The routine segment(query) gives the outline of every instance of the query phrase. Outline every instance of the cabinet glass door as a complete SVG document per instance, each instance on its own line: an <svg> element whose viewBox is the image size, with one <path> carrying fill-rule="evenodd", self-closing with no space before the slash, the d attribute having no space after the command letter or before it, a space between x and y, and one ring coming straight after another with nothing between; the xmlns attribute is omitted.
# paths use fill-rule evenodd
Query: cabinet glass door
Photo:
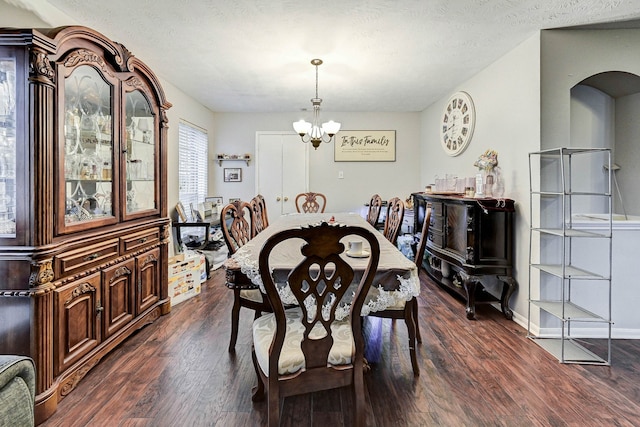
<svg viewBox="0 0 640 427"><path fill-rule="evenodd" d="M156 136L155 132L156 126L155 118L148 100L140 90L136 90L126 93L126 119L125 123L126 129L126 154L125 158L126 184L126 216L134 215L139 212L147 211L156 209Z"/></svg>
<svg viewBox="0 0 640 427"><path fill-rule="evenodd" d="M16 197L16 82L16 61L12 58L0 58L0 238L9 238L16 237L16 211L15 207Z"/></svg>
<svg viewBox="0 0 640 427"><path fill-rule="evenodd" d="M115 219L113 208L113 122L112 99L113 87L105 81L95 68L87 65L78 66L64 81L64 152L61 160L64 164L65 208L64 224L68 227L78 223Z"/></svg>

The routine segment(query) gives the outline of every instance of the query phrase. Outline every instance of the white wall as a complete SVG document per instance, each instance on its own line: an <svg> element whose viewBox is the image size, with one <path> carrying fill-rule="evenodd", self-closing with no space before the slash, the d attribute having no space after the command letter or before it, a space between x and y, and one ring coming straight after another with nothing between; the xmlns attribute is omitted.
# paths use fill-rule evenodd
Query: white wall
<svg viewBox="0 0 640 427"><path fill-rule="evenodd" d="M31 28L37 28L48 27L49 25L32 13L23 9L14 6L3 0L0 0L0 27Z"/></svg>
<svg viewBox="0 0 640 427"><path fill-rule="evenodd" d="M614 126L616 110L615 101L611 96L597 89L583 85L578 85L570 90L570 141L568 145L574 147L603 148L614 148L615 142L615 135ZM576 180L571 183L574 191L585 188L604 193L608 190L606 169L604 169L604 156L574 156L572 167ZM576 213L605 213L609 211L608 199L591 197L572 198L572 211Z"/></svg>
<svg viewBox="0 0 640 427"><path fill-rule="evenodd" d="M212 134L211 130L215 127L213 113L192 98L186 95L165 79L159 78L167 99L173 105L167 112L167 117L169 121L167 137L167 152L168 164L167 181L168 211L169 215L173 220L175 217L175 207L179 199L178 170L178 124L180 120L184 120L208 131L209 141L211 144ZM144 55L133 53L138 57L144 61ZM169 246L173 250L173 244Z"/></svg>
<svg viewBox="0 0 640 427"><path fill-rule="evenodd" d="M404 199L424 186L420 183L420 113L393 113L321 112L321 117L332 118L342 123L343 130L396 130L396 162L334 162L334 144L321 144L316 151L310 147L309 160L310 177L309 190L326 194L328 201L327 211L356 211L369 200L373 193L378 193L385 199L397 196ZM292 132L292 122L298 119L299 113L214 113L215 121L210 140L210 167L209 182L210 194L224 197L225 202L231 197L239 197L247 200L255 195L255 165L253 161L248 167L243 163L224 164L221 168L214 159L217 153L255 155L255 135L257 131L279 131ZM222 174L225 167L243 167L243 183L224 183ZM339 171L343 171L344 179L338 179Z"/></svg>
<svg viewBox="0 0 640 427"><path fill-rule="evenodd" d="M638 165L640 161L640 119L640 93L616 99L615 136L616 141L614 161L622 168L616 172L618 182L623 199L624 206L627 214L640 215L640 191L638 191L638 183L640 183L640 169ZM616 195L616 212L623 213L622 209Z"/></svg>
<svg viewBox="0 0 640 427"><path fill-rule="evenodd" d="M586 78L596 74L608 71L622 71L640 75L640 31L636 30L546 30L541 33L541 148L554 148L568 145L571 141L570 130L571 99L570 92L573 87Z"/></svg>
<svg viewBox="0 0 640 427"><path fill-rule="evenodd" d="M516 203L515 247L514 256L515 263L514 275L519 287L511 300L511 306L514 311L514 320L521 324L526 324L528 305L529 204L528 152L539 150L539 124L540 120L539 97L540 66L539 57L539 35L536 34L472 78L455 89L467 91L474 100L477 120L472 141L465 151L457 157L448 157L441 148L439 140L439 125L449 94L426 109L422 115L422 162L421 183L433 182L434 175L455 174L459 176L474 175L478 170L472 165L486 149L495 149L498 153L499 165L502 169L505 182L505 197L514 199Z"/></svg>

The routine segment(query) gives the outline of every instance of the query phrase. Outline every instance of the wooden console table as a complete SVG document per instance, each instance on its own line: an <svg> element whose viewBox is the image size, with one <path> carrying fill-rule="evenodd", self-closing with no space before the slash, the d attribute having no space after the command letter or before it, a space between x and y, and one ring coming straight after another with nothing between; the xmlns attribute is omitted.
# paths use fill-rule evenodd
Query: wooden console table
<svg viewBox="0 0 640 427"><path fill-rule="evenodd" d="M441 195L422 193L413 193L414 203L415 233L419 236L424 218L426 207L431 206L432 210L426 250L426 258L423 262L423 266L431 277L439 283L454 291L466 299L466 314L468 319L475 319L475 304L500 302L501 309L507 319L512 319L513 313L509 306L509 299L518 285L512 275L514 208L514 201L509 199L471 198L455 195ZM482 280L490 277L495 276L502 285L501 297L497 298L485 290Z"/></svg>

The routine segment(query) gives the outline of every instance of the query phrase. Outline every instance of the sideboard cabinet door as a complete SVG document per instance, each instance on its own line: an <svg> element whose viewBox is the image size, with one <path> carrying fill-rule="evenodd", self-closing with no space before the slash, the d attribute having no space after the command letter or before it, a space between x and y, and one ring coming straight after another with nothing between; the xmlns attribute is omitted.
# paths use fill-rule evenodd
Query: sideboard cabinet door
<svg viewBox="0 0 640 427"><path fill-rule="evenodd" d="M55 369L56 374L60 374L99 344L101 340L101 324L100 320L102 315L100 274L96 273L56 289L54 301L54 316L56 323L56 340L57 347Z"/></svg>
<svg viewBox="0 0 640 427"><path fill-rule="evenodd" d="M139 314L143 312L156 303L160 298L160 291L158 278L160 273L160 259L158 249L154 249L143 254L136 258L138 283L137 305Z"/></svg>
<svg viewBox="0 0 640 427"><path fill-rule="evenodd" d="M103 270L104 306L104 323L105 331L104 335L105 339L112 335L123 327L127 325L132 321L136 314L135 309L135 259L130 259L125 262L116 265Z"/></svg>

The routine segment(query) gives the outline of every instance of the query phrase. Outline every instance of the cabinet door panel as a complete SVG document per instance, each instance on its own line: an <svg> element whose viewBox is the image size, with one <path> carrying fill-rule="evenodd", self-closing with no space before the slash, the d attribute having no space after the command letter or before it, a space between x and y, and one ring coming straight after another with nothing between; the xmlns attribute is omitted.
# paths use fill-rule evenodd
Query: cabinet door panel
<svg viewBox="0 0 640 427"><path fill-rule="evenodd" d="M132 259L125 262L109 268L103 271L104 301L104 313L105 317L104 334L105 339L112 335L117 331L128 324L135 317L135 277L134 273L135 265L135 260Z"/></svg>
<svg viewBox="0 0 640 427"><path fill-rule="evenodd" d="M160 250L157 248L137 257L136 256L137 268L137 274L138 290L137 294L138 314L142 313L160 299Z"/></svg>
<svg viewBox="0 0 640 427"><path fill-rule="evenodd" d="M54 318L56 319L55 360L54 369L57 375L64 371L79 359L97 346L101 340L100 327L101 308L100 297L100 273L95 273L85 278L69 284L55 290L54 305Z"/></svg>
<svg viewBox="0 0 640 427"><path fill-rule="evenodd" d="M462 260L466 260L468 242L467 237L467 211L465 205L448 204L446 208L446 248L456 253Z"/></svg>
<svg viewBox="0 0 640 427"><path fill-rule="evenodd" d="M115 82L112 71L107 68L99 69L91 65L82 64L72 68L63 68L65 77L59 84L60 95L59 173L61 179L58 206L58 230L59 234L116 223L117 219L113 210L115 177L113 170L114 148L114 113L113 106ZM83 52L75 51L69 54L71 59L65 63L71 64L83 56Z"/></svg>
<svg viewBox="0 0 640 427"><path fill-rule="evenodd" d="M124 93L125 107L125 130L126 148L124 152L122 167L124 171L125 184L122 188L121 198L124 202L123 206L124 210L123 217L128 220L158 212L159 187L156 173L158 158L157 152L158 128L157 112L150 101L151 96L139 88ZM130 85L126 84L124 88L128 89Z"/></svg>

